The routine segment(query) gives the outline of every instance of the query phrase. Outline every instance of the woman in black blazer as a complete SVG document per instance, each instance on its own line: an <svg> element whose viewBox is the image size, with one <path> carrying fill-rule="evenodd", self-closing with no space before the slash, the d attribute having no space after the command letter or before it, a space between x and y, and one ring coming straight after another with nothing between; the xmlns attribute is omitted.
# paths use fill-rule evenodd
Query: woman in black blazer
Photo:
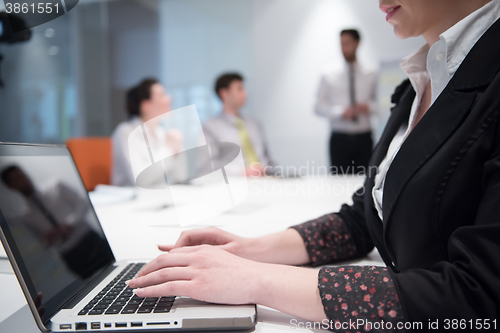
<svg viewBox="0 0 500 333"><path fill-rule="evenodd" d="M171 251L156 258L130 283L139 296L184 295L211 302L263 304L306 319L329 324L330 329L361 331L365 328L382 331L420 329L424 331L450 331L499 330L500 288L500 105L500 0L380 0L381 7L400 38L423 35L428 44L401 63L411 78L397 88L392 100L395 105L380 141L374 149L369 166L378 167L377 173L367 175L363 188L353 195L353 205L344 205L340 211L297 226L280 233L254 239L242 238L214 228L185 231L174 246L161 246L162 251ZM366 267L348 266L324 267L319 271L277 264L304 264L321 265L367 255L376 246L388 267ZM402 135L398 130L407 123L409 129Z"/></svg>

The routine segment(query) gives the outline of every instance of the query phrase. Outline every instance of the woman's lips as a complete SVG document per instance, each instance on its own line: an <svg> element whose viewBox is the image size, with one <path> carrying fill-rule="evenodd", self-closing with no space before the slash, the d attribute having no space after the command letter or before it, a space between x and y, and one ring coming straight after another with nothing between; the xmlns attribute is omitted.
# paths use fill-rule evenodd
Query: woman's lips
<svg viewBox="0 0 500 333"><path fill-rule="evenodd" d="M383 11L387 13L386 20L387 21L389 21L401 7L399 6L395 6L391 7L381 8Z"/></svg>

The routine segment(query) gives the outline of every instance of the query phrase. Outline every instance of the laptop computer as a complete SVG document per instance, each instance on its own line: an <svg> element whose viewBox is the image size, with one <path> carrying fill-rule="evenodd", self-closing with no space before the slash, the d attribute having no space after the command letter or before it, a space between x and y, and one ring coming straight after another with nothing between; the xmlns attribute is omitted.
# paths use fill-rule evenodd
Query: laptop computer
<svg viewBox="0 0 500 333"><path fill-rule="evenodd" d="M157 298L138 298L124 282L136 275L145 263L130 261L116 261L69 151L63 146L33 145L0 143L0 238L39 329L44 332L108 331L121 332L184 331L215 331L252 329L256 323L256 305L222 305L208 303L174 295L163 295Z"/></svg>

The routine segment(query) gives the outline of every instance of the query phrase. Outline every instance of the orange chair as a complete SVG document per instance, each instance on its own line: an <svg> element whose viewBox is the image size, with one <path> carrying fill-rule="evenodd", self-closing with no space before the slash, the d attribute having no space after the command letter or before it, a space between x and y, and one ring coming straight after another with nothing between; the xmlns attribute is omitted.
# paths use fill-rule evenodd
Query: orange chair
<svg viewBox="0 0 500 333"><path fill-rule="evenodd" d="M86 138L76 138L68 139L66 144L72 155L87 190L88 191L92 191L99 184L110 184L112 163L112 144L110 138L102 137L90 137Z"/></svg>

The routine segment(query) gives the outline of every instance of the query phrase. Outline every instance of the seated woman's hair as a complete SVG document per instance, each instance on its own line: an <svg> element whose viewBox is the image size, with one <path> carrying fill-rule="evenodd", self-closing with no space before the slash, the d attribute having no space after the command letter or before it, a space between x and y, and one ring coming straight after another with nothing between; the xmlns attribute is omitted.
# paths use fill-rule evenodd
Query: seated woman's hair
<svg viewBox="0 0 500 333"><path fill-rule="evenodd" d="M126 106L129 117L138 116L142 115L140 109L142 101L151 99L151 87L155 84L159 83L157 79L153 78L147 78L142 81L137 85L128 90L126 97Z"/></svg>

